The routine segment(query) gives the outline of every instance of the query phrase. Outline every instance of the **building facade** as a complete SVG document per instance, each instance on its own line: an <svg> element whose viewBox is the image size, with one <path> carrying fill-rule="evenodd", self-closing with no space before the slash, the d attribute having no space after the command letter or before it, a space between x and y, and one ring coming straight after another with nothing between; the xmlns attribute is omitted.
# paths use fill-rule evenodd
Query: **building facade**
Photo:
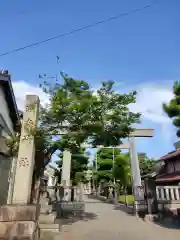
<svg viewBox="0 0 180 240"><path fill-rule="evenodd" d="M0 70L0 205L5 204L7 203L9 191L9 187L11 176L10 176L13 160L13 159L8 153L8 149L6 145L6 137L14 134L16 126L19 120L19 116L17 107L13 90L11 82L11 77L8 72L9 71L4 71Z"/></svg>

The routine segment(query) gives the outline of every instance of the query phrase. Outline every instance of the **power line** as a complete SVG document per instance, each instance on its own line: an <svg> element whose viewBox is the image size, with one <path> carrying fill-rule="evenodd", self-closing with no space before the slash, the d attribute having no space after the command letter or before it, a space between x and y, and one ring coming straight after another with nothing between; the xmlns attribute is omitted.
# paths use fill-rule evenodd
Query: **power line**
<svg viewBox="0 0 180 240"><path fill-rule="evenodd" d="M0 53L0 57L4 56L20 51L45 43L62 37L70 35L74 33L79 32L92 27L102 24L109 21L115 20L119 18L124 17L131 14L147 9L152 7L160 3L160 0L158 0L151 4L146 5L140 8L135 9L131 11L125 13L119 14L115 16L99 21L82 27L60 34L56 36L51 37L44 40L27 45L26 45L22 47L18 48L5 52L1 54Z"/></svg>

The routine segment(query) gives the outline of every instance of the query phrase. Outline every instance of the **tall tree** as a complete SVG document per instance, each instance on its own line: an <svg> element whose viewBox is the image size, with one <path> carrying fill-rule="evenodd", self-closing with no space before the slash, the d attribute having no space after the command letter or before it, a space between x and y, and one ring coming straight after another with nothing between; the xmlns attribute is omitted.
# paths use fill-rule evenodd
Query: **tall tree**
<svg viewBox="0 0 180 240"><path fill-rule="evenodd" d="M147 175L147 174L151 173L156 163L157 162L153 159L148 158L146 154L144 153L140 153L138 154L139 164L141 176Z"/></svg>
<svg viewBox="0 0 180 240"><path fill-rule="evenodd" d="M89 161L89 157L88 152L87 154L83 148L77 148L77 149L72 151L71 154L71 172L70 177L72 181L72 184L75 185L81 180L84 181L85 179L85 171L87 170L87 166ZM55 163L58 165L59 171L56 171L56 175L58 178L59 184L61 180L62 167L63 161L63 153L59 153L61 154L58 154L59 160Z"/></svg>
<svg viewBox="0 0 180 240"><path fill-rule="evenodd" d="M114 150L114 166L113 163L113 149L111 148L103 148L98 151L96 156L97 156L97 171L96 173L98 182L101 181L113 181L114 176L115 178L115 179L120 181L121 185L129 185L130 175L129 155L127 154L121 154L119 150L116 147ZM94 159L94 166L96 165L95 160L96 162L96 159Z"/></svg>
<svg viewBox="0 0 180 240"><path fill-rule="evenodd" d="M92 90L87 82L70 78L66 74L61 73L64 82L61 84L57 83L53 86L45 82L43 88L43 89L50 97L50 105L42 110L41 121L42 125L50 132L56 136L60 130L66 130L69 138L79 147L82 142L87 141L94 145L115 146L121 143L121 139L127 137L133 129L132 128L132 124L139 121L140 114L136 114L129 111L128 104L136 102L136 91L128 94L122 94L118 93L113 90L114 82L112 81L103 82L101 87L96 92Z"/></svg>
<svg viewBox="0 0 180 240"><path fill-rule="evenodd" d="M115 146L121 143L121 139L127 137L133 129L132 128L132 124L139 121L140 114L135 114L129 111L128 105L135 102L136 98L136 91L128 94L122 94L118 93L113 90L114 82L112 81L103 82L101 87L96 92L92 90L87 82L82 80L78 80L68 77L65 73L60 73L63 81L61 84L57 82L54 84L50 84L45 81L42 87L45 93L49 95L49 106L41 109L41 126L45 131L53 135L58 135L60 131L66 131L65 135L60 140L56 142L61 149L69 149L72 154L81 152L81 144L85 142L90 143L94 146L100 145L109 146ZM112 175L112 170L109 171L107 178Z"/></svg>
<svg viewBox="0 0 180 240"><path fill-rule="evenodd" d="M131 173L130 158L129 154L119 154L115 159L114 175L115 179L119 180L121 186L126 187L131 184Z"/></svg>
<svg viewBox="0 0 180 240"><path fill-rule="evenodd" d="M167 104L163 104L163 108L166 113L167 113L169 117L173 119L173 123L176 128L177 126L177 136L180 137L180 81L175 81L173 88L174 98Z"/></svg>

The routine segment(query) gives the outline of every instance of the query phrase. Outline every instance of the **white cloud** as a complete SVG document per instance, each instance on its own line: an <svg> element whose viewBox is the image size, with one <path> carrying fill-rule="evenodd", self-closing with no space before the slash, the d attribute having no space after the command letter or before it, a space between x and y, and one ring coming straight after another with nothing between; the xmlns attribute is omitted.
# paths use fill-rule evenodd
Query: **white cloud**
<svg viewBox="0 0 180 240"><path fill-rule="evenodd" d="M25 97L27 94L31 94L38 95L40 99L40 103L43 105L47 104L49 102L48 95L43 92L41 88L35 86L30 84L23 81L12 82L14 93L15 95L18 108L23 111L24 109L24 105Z"/></svg>
<svg viewBox="0 0 180 240"><path fill-rule="evenodd" d="M135 104L131 104L130 106L130 110L134 112L139 112L142 114L141 117L141 122L144 123L148 120L154 124L158 124L161 130L162 137L161 141L166 141L167 143L171 143L176 137L176 132L175 128L172 123L172 119L169 118L165 112L164 112L162 107L163 103L168 103L173 97L173 88L172 84L166 84L162 85L158 84L155 84L151 83L153 84L141 85L137 86L136 91L137 89L137 100Z"/></svg>
<svg viewBox="0 0 180 240"><path fill-rule="evenodd" d="M172 86L168 85L164 86L162 86L159 84L145 84L147 85L143 85L133 86L133 89L136 89L138 94L137 95L137 100L135 104L130 104L130 110L134 112L140 112L142 115L143 119L149 120L156 123L162 124L167 123L167 124L171 122L171 119L164 113L162 108L162 104L165 103L169 102L172 98L173 97ZM34 94L39 96L42 105L44 105L48 103L49 102L48 95L43 92L42 89L37 86L32 85L23 81L18 81L13 83L13 87L17 103L19 109L23 110L24 109L24 105L25 95L30 94Z"/></svg>
<svg viewBox="0 0 180 240"><path fill-rule="evenodd" d="M164 112L162 108L162 104L164 103L168 103L173 97L172 86L163 86L152 84L153 85L147 84L149 85L138 86L137 89L137 100L135 104L131 104L130 106L130 110L134 112L139 112L141 113L143 118L149 120L150 120L156 123L167 123L171 122L171 120Z"/></svg>

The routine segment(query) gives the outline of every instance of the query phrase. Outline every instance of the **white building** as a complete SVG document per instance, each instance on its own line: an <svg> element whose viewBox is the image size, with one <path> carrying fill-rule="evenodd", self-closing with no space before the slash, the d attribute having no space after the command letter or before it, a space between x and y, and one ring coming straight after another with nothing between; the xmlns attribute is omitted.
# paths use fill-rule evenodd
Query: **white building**
<svg viewBox="0 0 180 240"><path fill-rule="evenodd" d="M6 204L7 202L9 186L10 175L10 171L12 164L12 159L13 158L8 155L8 149L6 145L6 137L9 135L13 135L17 124L19 120L19 115L12 86L11 82L11 78L7 71L4 71L0 70L0 204Z"/></svg>

